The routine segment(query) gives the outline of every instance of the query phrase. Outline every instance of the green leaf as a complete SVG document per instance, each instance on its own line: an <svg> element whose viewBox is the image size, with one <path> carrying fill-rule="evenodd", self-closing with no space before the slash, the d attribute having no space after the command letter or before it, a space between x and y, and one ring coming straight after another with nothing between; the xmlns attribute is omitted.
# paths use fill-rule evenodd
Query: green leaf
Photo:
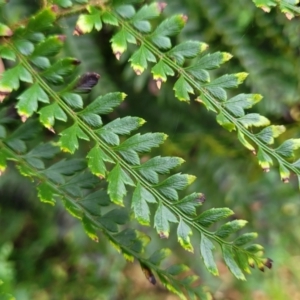
<svg viewBox="0 0 300 300"><path fill-rule="evenodd" d="M202 233L201 233L200 252L203 259L205 265L209 272L216 276L220 275L219 274L213 255L212 250L215 249L215 248L212 242Z"/></svg>
<svg viewBox="0 0 300 300"><path fill-rule="evenodd" d="M173 59L174 59L177 64L182 65L187 57L189 59L196 57L199 54L206 50L208 46L207 44L196 41L186 41L177 45L170 50L168 52L168 56L169 56Z"/></svg>
<svg viewBox="0 0 300 300"><path fill-rule="evenodd" d="M156 62L156 58L153 53L150 50L149 51L143 43L133 54L130 58L129 60L133 69L137 75L141 75L145 69L147 69L148 64L147 61L152 62Z"/></svg>
<svg viewBox="0 0 300 300"><path fill-rule="evenodd" d="M289 181L290 174L290 170L286 167L280 162L279 163L279 168L281 180L285 183L288 183Z"/></svg>
<svg viewBox="0 0 300 300"><path fill-rule="evenodd" d="M63 198L63 203L66 209L71 215L80 220L82 219L82 211L79 205L76 203L66 198Z"/></svg>
<svg viewBox="0 0 300 300"><path fill-rule="evenodd" d="M262 99L262 96L258 94L240 94L228 100L224 103L225 108L227 109L237 117L241 117L245 115L244 109L248 109L250 108L257 103Z"/></svg>
<svg viewBox="0 0 300 300"><path fill-rule="evenodd" d="M40 86L38 83L35 83L30 87L18 97L19 100L16 106L16 107L20 116L30 117L36 110L37 112L38 105L38 101L45 103L49 103L49 98L48 96Z"/></svg>
<svg viewBox="0 0 300 300"><path fill-rule="evenodd" d="M37 146L23 156L27 161L30 164L36 168L40 169L44 169L44 165L43 161L39 160L38 159L38 164L42 164L42 167L40 167L34 164L33 165L31 160L31 162L27 159L36 159L41 158L48 159L53 157L59 152L59 148L52 145L53 144L47 143L45 144L41 144Z"/></svg>
<svg viewBox="0 0 300 300"><path fill-rule="evenodd" d="M40 116L39 119L42 124L47 128L52 131L53 131L53 127L55 122L55 119L65 122L67 121L67 116L63 110L64 109L60 108L59 104L55 102L55 103L48 105L39 110L38 112Z"/></svg>
<svg viewBox="0 0 300 300"><path fill-rule="evenodd" d="M56 84L60 84L64 83L64 81L65 77L70 76L79 63L81 62L71 57L66 57L56 60L56 62L40 74L45 78L45 79L52 83Z"/></svg>
<svg viewBox="0 0 300 300"><path fill-rule="evenodd" d="M262 126L266 126L270 124L270 122L267 118L256 113L250 113L238 119L245 128L248 128L252 126L258 127Z"/></svg>
<svg viewBox="0 0 300 300"><path fill-rule="evenodd" d="M47 159L53 158L58 152L59 154L59 148L56 146L50 143L45 143L47 144L41 144L37 146L30 151L25 155L28 157L35 157Z"/></svg>
<svg viewBox="0 0 300 300"><path fill-rule="evenodd" d="M103 96L98 97L83 110L78 114L81 115L88 115L92 113L95 114L107 114L113 111L114 108L119 105L125 99L126 95L123 93L116 92L114 93L109 93Z"/></svg>
<svg viewBox="0 0 300 300"><path fill-rule="evenodd" d="M151 70L151 72L153 75L153 79L158 82L166 82L167 80L167 76L174 76L175 74L172 68L167 65L167 64L162 61L164 60L160 60ZM157 82L158 88L160 88L160 86Z"/></svg>
<svg viewBox="0 0 300 300"><path fill-rule="evenodd" d="M256 135L259 139L268 144L273 144L274 142L274 138L276 138L281 134L285 132L286 128L282 125L272 125L263 129L258 133Z"/></svg>
<svg viewBox="0 0 300 300"><path fill-rule="evenodd" d="M14 42L14 46L17 48L20 53L26 56L30 55L34 50L34 45L30 42L27 40L23 39L19 39Z"/></svg>
<svg viewBox="0 0 300 300"><path fill-rule="evenodd" d="M107 143L114 146L119 145L120 141L119 137L115 133L108 131L104 131L102 128L96 131L103 140Z"/></svg>
<svg viewBox="0 0 300 300"><path fill-rule="evenodd" d="M89 138L83 131L76 122L72 126L64 130L60 133L61 136L59 140L59 144L62 151L71 153L72 154L79 148L78 139L89 140Z"/></svg>
<svg viewBox="0 0 300 300"><path fill-rule="evenodd" d="M87 155L88 162L88 166L90 170L92 173L93 174L101 178L105 178L106 174L106 167L104 161L105 160L109 160L107 156L100 147L96 145L96 146L91 149Z"/></svg>
<svg viewBox="0 0 300 300"><path fill-rule="evenodd" d="M167 272L171 275L174 276L176 276L189 270L189 267L183 264L175 264L177 265L172 265L165 270Z"/></svg>
<svg viewBox="0 0 300 300"><path fill-rule="evenodd" d="M183 76L180 76L178 80L176 82L173 88L173 89L175 92L175 96L181 101L188 101L190 100L189 93L194 94L194 90L193 89L190 85L184 78Z"/></svg>
<svg viewBox="0 0 300 300"><path fill-rule="evenodd" d="M119 61L121 54L127 50L127 42L131 43L136 44L136 40L134 36L123 28L120 31L114 35L111 40L110 40L112 44L112 48L113 52Z"/></svg>
<svg viewBox="0 0 300 300"><path fill-rule="evenodd" d="M249 274L251 273L249 266L248 257L248 255L246 253L238 251L235 251L236 260L238 265L241 269Z"/></svg>
<svg viewBox="0 0 300 300"><path fill-rule="evenodd" d="M215 233L215 235L223 239L226 238L233 233L234 233L244 227L247 223L247 221L243 220L235 220L222 225Z"/></svg>
<svg viewBox="0 0 300 300"><path fill-rule="evenodd" d="M0 48L0 55L3 59L12 60L10 61L15 61L16 59L16 55L14 51L7 46L3 45L1 45Z"/></svg>
<svg viewBox="0 0 300 300"><path fill-rule="evenodd" d="M208 111L210 110L216 113L217 113L217 111L213 105L212 104L211 100L208 100L208 98L205 94L201 93L200 97L198 97L194 100L200 103L205 105L205 106Z"/></svg>
<svg viewBox="0 0 300 300"><path fill-rule="evenodd" d="M101 206L107 206L111 203L107 194L105 190L99 190L89 194L82 199L78 201L78 204L84 208L87 212L93 216L101 216Z"/></svg>
<svg viewBox="0 0 300 300"><path fill-rule="evenodd" d="M155 265L158 266L159 266L161 262L172 254L172 251L169 249L165 248L155 251L148 259L150 263Z"/></svg>
<svg viewBox="0 0 300 300"><path fill-rule="evenodd" d="M233 255L232 247L227 245L222 245L222 249L223 255L225 262L229 269L236 278L242 280L246 280L244 275L242 271L237 264L234 258L234 253Z"/></svg>
<svg viewBox="0 0 300 300"><path fill-rule="evenodd" d="M94 241L97 242L99 241L99 237L98 236L95 228L92 222L84 215L82 219L82 223L85 231L88 236Z"/></svg>
<svg viewBox="0 0 300 300"><path fill-rule="evenodd" d="M258 150L257 156L259 163L259 164L265 172L269 172L270 168L270 165L273 165L273 161L271 157L264 151L263 151L261 147L259 147Z"/></svg>
<svg viewBox="0 0 300 300"><path fill-rule="evenodd" d="M288 157L294 157L294 151L300 148L300 139L290 139L283 142L276 150L275 148L276 153L284 157L290 158Z"/></svg>
<svg viewBox="0 0 300 300"><path fill-rule="evenodd" d="M115 167L111 170L107 178L108 183L108 193L110 196L111 201L118 205L123 206L124 206L123 199L127 192L126 189L125 185L128 185L135 186L134 182L132 180L120 166L118 162Z"/></svg>
<svg viewBox="0 0 300 300"><path fill-rule="evenodd" d="M2 23L0 23L0 36L3 37L9 37L13 35L13 31L6 25Z"/></svg>
<svg viewBox="0 0 300 300"><path fill-rule="evenodd" d="M38 196L41 202L47 203L51 205L55 205L55 197L54 199L55 192L47 183L43 183L37 186L38 193Z"/></svg>
<svg viewBox="0 0 300 300"><path fill-rule="evenodd" d="M241 143L254 154L256 154L256 150L255 149L245 138L244 134L239 130L238 131L238 138Z"/></svg>
<svg viewBox="0 0 300 300"><path fill-rule="evenodd" d="M64 8L67 8L72 6L73 4L71 0L53 0L53 4L54 3Z"/></svg>
<svg viewBox="0 0 300 300"><path fill-rule="evenodd" d="M7 162L6 162L8 157L7 154L0 150L0 175L2 175L4 171L5 171L7 166Z"/></svg>
<svg viewBox="0 0 300 300"><path fill-rule="evenodd" d="M209 87L214 86L223 88L227 88L227 89L236 87L244 81L248 75L247 73L243 72L241 73L231 74L229 75L227 74L220 77L216 79L210 83L205 86Z"/></svg>
<svg viewBox="0 0 300 300"><path fill-rule="evenodd" d="M183 163L185 161L181 158L177 157L163 157L157 156L149 160L141 165L133 167L144 177L144 178L148 180L152 183L157 184L159 180L158 175L159 174L165 174L169 173L170 170Z"/></svg>
<svg viewBox="0 0 300 300"><path fill-rule="evenodd" d="M178 226L177 231L178 240L182 247L186 250L190 252L194 252L194 250L190 240L190 235L192 235L192 231L190 227L180 218L180 221Z"/></svg>
<svg viewBox="0 0 300 300"><path fill-rule="evenodd" d="M36 120L29 120L23 124L19 127L11 134L5 139L5 143L11 148L18 153L24 153L26 150L26 145L23 141L30 140L36 137L37 133L40 132L41 128L38 124Z"/></svg>
<svg viewBox="0 0 300 300"><path fill-rule="evenodd" d="M183 212L189 215L196 215L196 208L201 205L204 202L205 198L203 194L201 193L193 193L185 197L176 203L176 207L180 208Z"/></svg>
<svg viewBox="0 0 300 300"><path fill-rule="evenodd" d="M196 178L195 176L184 174L182 174L178 173L180 174L175 174L171 176L162 182L160 183L155 186L161 193L169 199L172 200L178 200L178 197L177 190L182 190L193 182Z"/></svg>
<svg viewBox="0 0 300 300"><path fill-rule="evenodd" d="M119 231L118 230L118 228L117 224L121 225L125 224L128 220L129 219L128 214L126 210L121 208L117 208L119 209L114 209L110 211L103 216L98 219L104 227L110 231L115 232Z"/></svg>
<svg viewBox="0 0 300 300"><path fill-rule="evenodd" d="M171 42L169 38L167 37L177 35L181 30L184 26L186 21L185 17L182 15L175 15L165 20L158 25L151 35L151 41L158 47L162 49L168 49L172 47Z"/></svg>
<svg viewBox="0 0 300 300"><path fill-rule="evenodd" d="M80 197L84 195L84 193L83 189L91 189L95 187L99 182L99 179L95 176L89 172L84 172L76 174L69 179L69 177L67 181L62 187L63 190L73 197Z"/></svg>
<svg viewBox="0 0 300 300"><path fill-rule="evenodd" d="M258 234L256 232L252 232L250 233L245 233L240 236L239 237L235 239L234 243L235 245L241 247L239 246L243 246L248 243L251 242L258 237Z"/></svg>
<svg viewBox="0 0 300 300"><path fill-rule="evenodd" d="M20 64L18 64L18 65L4 72L0 80L0 85L1 91L4 87L4 89L8 89L10 91L19 89L19 82L20 80L28 83L32 83L33 82L31 74Z"/></svg>
<svg viewBox="0 0 300 300"><path fill-rule="evenodd" d="M245 247L245 250L249 252L255 254L253 253L262 252L264 248L261 245L257 244L252 244L252 245Z"/></svg>
<svg viewBox="0 0 300 300"><path fill-rule="evenodd" d="M147 133L142 135L139 133L124 141L121 145L115 147L115 150L120 151L132 150L138 152L148 152L154 147L158 147L167 137L167 135L162 133Z"/></svg>
<svg viewBox="0 0 300 300"><path fill-rule="evenodd" d="M51 36L42 41L38 44L36 45L34 50L32 54L30 59L32 59L32 57L45 57L43 56L49 57L57 55L61 49L63 45L63 41L61 37L56 35L55 36Z"/></svg>
<svg viewBox="0 0 300 300"><path fill-rule="evenodd" d="M155 18L159 16L161 11L160 12L159 4L157 3L153 3L149 5L147 5L147 4L141 7L141 8L131 19L132 22L147 20Z"/></svg>
<svg viewBox="0 0 300 300"><path fill-rule="evenodd" d="M206 89L212 97L213 97L221 101L226 101L227 97L226 91L222 88L217 86L207 86Z"/></svg>
<svg viewBox="0 0 300 300"><path fill-rule="evenodd" d="M209 70L217 68L221 67L219 66L232 58L232 55L228 53L224 52L216 52L212 54L208 54L204 56L203 56L196 61L193 65L194 66L188 70L196 70L200 69Z"/></svg>
<svg viewBox="0 0 300 300"><path fill-rule="evenodd" d="M31 63L35 65L38 68L42 70L44 70L50 67L50 61L47 57L33 56L30 59Z"/></svg>
<svg viewBox="0 0 300 300"><path fill-rule="evenodd" d="M176 217L167 207L160 203L157 210L156 211L154 219L154 226L156 229L158 233L161 238L168 238L170 229L169 224L169 222L177 223L178 221Z"/></svg>
<svg viewBox="0 0 300 300"><path fill-rule="evenodd" d="M118 26L118 20L114 15L107 11L104 11L102 14L102 21L107 24L115 26Z"/></svg>
<svg viewBox="0 0 300 300"><path fill-rule="evenodd" d="M231 132L231 131L236 129L235 124L229 121L228 118L227 119L221 111L217 116L216 119L217 121L222 127Z"/></svg>
<svg viewBox="0 0 300 300"><path fill-rule="evenodd" d="M73 93L72 93L66 92L68 93L63 93L61 96L64 101L71 107L75 109L78 108L82 108L83 104L83 102L81 96L77 94Z"/></svg>
<svg viewBox="0 0 300 300"><path fill-rule="evenodd" d="M44 31L52 27L54 22L56 19L56 15L54 11L49 7L47 8L42 10L35 15L30 18L28 24L27 22L26 30L29 32L34 31L32 32Z"/></svg>
<svg viewBox="0 0 300 300"><path fill-rule="evenodd" d="M203 212L200 216L196 218L196 220L201 226L208 227L214 223L230 216L234 214L234 212L228 208L213 208Z"/></svg>
<svg viewBox="0 0 300 300"><path fill-rule="evenodd" d="M150 199L150 202L156 202L156 201L152 194L145 189L138 183L134 191L132 199L131 207L134 211L135 217L140 224L149 226L150 224L150 212L149 207L147 203L147 199Z"/></svg>
<svg viewBox="0 0 300 300"><path fill-rule="evenodd" d="M91 6L90 5L89 9L90 14L81 14L76 22L75 31L78 35L85 34L91 32L94 28L98 31L100 31L102 27L101 14L101 12L95 8Z"/></svg>
<svg viewBox="0 0 300 300"><path fill-rule="evenodd" d="M52 165L48 168L42 172L47 177L51 180L61 185L65 183L65 178L61 175L65 175L69 176L73 174L86 168L86 163L84 160L78 159L73 159L71 160L62 160Z"/></svg>
<svg viewBox="0 0 300 300"><path fill-rule="evenodd" d="M110 122L101 128L102 129L97 132L103 132L107 131L112 132L119 135L127 135L131 133L134 130L141 126L145 123L145 120L141 118L128 116L123 118L118 118Z"/></svg>
<svg viewBox="0 0 300 300"><path fill-rule="evenodd" d="M116 8L116 12L122 17L126 19L132 18L135 14L135 10L133 6L131 5L121 5L117 7Z"/></svg>
<svg viewBox="0 0 300 300"><path fill-rule="evenodd" d="M135 21L133 22L133 26L138 30L143 33L149 33L151 30L151 25L149 21L141 20L143 21Z"/></svg>

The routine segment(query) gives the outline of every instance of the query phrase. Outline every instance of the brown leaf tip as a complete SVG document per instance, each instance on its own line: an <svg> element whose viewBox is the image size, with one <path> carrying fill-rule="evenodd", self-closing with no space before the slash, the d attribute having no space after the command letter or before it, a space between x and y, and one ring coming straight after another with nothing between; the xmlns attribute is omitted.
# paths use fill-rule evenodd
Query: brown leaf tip
<svg viewBox="0 0 300 300"><path fill-rule="evenodd" d="M54 13L58 13L59 11L59 6L57 5L53 5L52 4L51 9Z"/></svg>
<svg viewBox="0 0 300 300"><path fill-rule="evenodd" d="M76 26L73 32L74 37L75 36L79 36L84 34L82 30L77 26Z"/></svg>
<svg viewBox="0 0 300 300"><path fill-rule="evenodd" d="M165 8L167 5L167 3L163 2L158 2L157 5L157 7L160 13L162 13Z"/></svg>
<svg viewBox="0 0 300 300"><path fill-rule="evenodd" d="M115 55L117 60L120 60L121 54L120 52L116 52Z"/></svg>
<svg viewBox="0 0 300 300"><path fill-rule="evenodd" d="M21 119L21 120L23 123L27 121L26 120L29 118L25 115L20 115Z"/></svg>
<svg viewBox="0 0 300 300"><path fill-rule="evenodd" d="M81 61L77 59L74 58L72 62L72 64L77 65L81 64Z"/></svg>
<svg viewBox="0 0 300 300"><path fill-rule="evenodd" d="M269 258L268 257L264 263L265 266L270 269L272 268L273 260Z"/></svg>
<svg viewBox="0 0 300 300"><path fill-rule="evenodd" d="M11 93L7 92L1 92L0 90L0 103L2 103L6 97Z"/></svg>
<svg viewBox="0 0 300 300"><path fill-rule="evenodd" d="M186 15L181 15L182 19L186 24L188 20L188 16Z"/></svg>
<svg viewBox="0 0 300 300"><path fill-rule="evenodd" d="M151 284L155 285L156 283L156 279L151 270L146 266L141 264L141 267L143 272L145 276L149 281Z"/></svg>
<svg viewBox="0 0 300 300"><path fill-rule="evenodd" d="M206 198L204 194L203 193L199 193L198 196L197 201L200 203L204 203L206 200Z"/></svg>
<svg viewBox="0 0 300 300"><path fill-rule="evenodd" d="M158 89L161 89L162 81L163 80L159 79L157 80L156 81L156 85Z"/></svg>
<svg viewBox="0 0 300 300"><path fill-rule="evenodd" d="M64 42L66 39L66 35L57 35L58 39L62 42Z"/></svg>
<svg viewBox="0 0 300 300"><path fill-rule="evenodd" d="M268 173L270 170L270 168L263 168L263 172Z"/></svg>
<svg viewBox="0 0 300 300"><path fill-rule="evenodd" d="M169 238L168 237L164 232L160 232L159 235L160 238L163 239Z"/></svg>
<svg viewBox="0 0 300 300"><path fill-rule="evenodd" d="M287 176L286 178L282 178L282 182L285 183L289 183L289 178Z"/></svg>
<svg viewBox="0 0 300 300"><path fill-rule="evenodd" d="M76 89L80 92L86 93L90 92L93 87L98 83L100 76L98 73L92 72L88 72L81 76L76 86Z"/></svg>

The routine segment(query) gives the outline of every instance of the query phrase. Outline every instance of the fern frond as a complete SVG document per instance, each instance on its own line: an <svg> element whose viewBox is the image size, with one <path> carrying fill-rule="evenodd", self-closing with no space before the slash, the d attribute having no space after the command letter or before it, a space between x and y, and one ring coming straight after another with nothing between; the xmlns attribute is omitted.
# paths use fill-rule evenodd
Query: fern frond
<svg viewBox="0 0 300 300"><path fill-rule="evenodd" d="M87 106L78 90L90 91L100 77L94 73L86 74L70 83L67 76L73 76L79 60L67 57L52 63L52 57L62 46L60 37L47 36L47 30L51 28L56 16L51 9L46 8L28 20L27 26L16 29L11 38L5 38L0 52L16 61L15 66L5 72L0 80L0 91L5 97L14 90L19 90L20 80L26 83L26 90L17 97L16 109L25 124L8 137L4 128L1 133L0 170L4 171L6 159L20 161L18 168L22 175L41 181L37 192L43 201L54 204L56 195L62 198L66 209L74 216L81 220L90 237L96 241L96 228L101 229L115 245L119 246L127 258L137 257L153 282L151 270L155 270L163 283L175 292L183 295L177 285L185 284L185 280L178 282L156 268L154 264L138 256L142 249L136 234L132 239L133 231L118 232L118 225L128 222L126 210L122 208L112 210L104 215L96 213L103 204L95 194L86 194L85 190L93 188L101 178L108 182L107 192L111 202L119 206L125 206L124 199L129 189L133 189L131 207L137 220L143 225L151 224L149 204L155 208L153 226L161 238L167 238L170 233L170 223L176 223L178 241L185 250L193 252L190 236L197 232L200 236L200 249L205 266L214 275L218 274L212 251L215 243L220 245L225 262L230 270L238 279L245 280L244 272L250 273L249 267L255 265L260 269L271 266L270 260L263 257L263 248L259 245L244 246L257 235L249 234L230 241L226 240L245 226L246 221L234 220L226 223L213 232L206 228L232 215L232 211L226 208L211 209L199 214L198 208L203 202L203 193L193 193L182 198L180 192L185 189L195 180L194 176L180 173L165 176L169 171L183 162L182 158L157 156L141 164L140 156L163 143L167 136L162 133L130 134L145 122L142 118L128 117L117 119L103 126L102 116L109 113L125 99L125 93L116 92L99 96ZM293 138L274 150L266 145L283 130L277 126L256 135L248 130L248 126L266 126L270 121L257 114L246 114L243 108L249 108L261 98L256 95L241 95L228 100L224 89L237 86L246 78L246 73L226 75L211 81L207 70L214 69L232 57L227 53L202 54L207 45L193 42L171 49L170 37L176 34L183 28L186 18L180 15L169 18L158 25L154 31L150 31L148 20L159 15L161 8L156 5L143 6L137 14L131 5L123 5L116 8L116 13L102 7L86 6L87 14L81 15L76 26L76 34L88 33L93 29L100 30L103 22L112 23L115 19L122 28L117 39L112 38L118 52L125 50L127 42L141 42L141 46L131 57L132 66L138 74L148 67L148 62L158 62L154 70L157 81L161 83L177 71L180 75L174 86L176 96L181 100L188 101L191 93L197 93L199 100L218 113L217 121L228 130L237 130L240 141L254 153L254 147L245 139L245 135L259 146L260 158L265 167L269 163L268 153L278 160L283 179L287 180L289 170L295 171L296 167L284 159L300 146L299 140ZM60 150L73 154L79 147L79 139L89 142L90 149L85 160L59 161L45 169L42 158L50 157L54 152L48 151L48 156L43 156L44 146L26 153L25 139L30 137L38 127L26 120L38 112L42 124L54 133L58 129L60 137L58 143ZM55 120L69 121L64 129L55 126ZM184 66L184 61L193 57L197 60L192 65ZM50 39L54 40L54 48L44 49ZM140 33L141 27L143 32L150 32L146 38ZM186 279L188 285L194 281L194 277ZM84 170L87 164L89 171L76 174ZM64 6L69 6L68 2L62 2Z"/></svg>
<svg viewBox="0 0 300 300"><path fill-rule="evenodd" d="M256 6L260 8L264 11L268 13L270 12L272 8L278 6L278 7L285 15L289 20L293 19L294 17L299 15L300 14L300 10L299 6L296 5L299 4L299 0L252 0Z"/></svg>
<svg viewBox="0 0 300 300"><path fill-rule="evenodd" d="M209 299L208 294L198 285L193 285L198 276L189 276L184 279L176 277L190 269L186 266L180 265L173 265L165 269L161 267L161 261L171 254L170 249L163 249L154 253L148 258L144 255L145 249L150 240L148 236L141 232L128 228L120 232L119 225L127 223L129 216L125 208L114 208L105 213L102 213L102 207L110 205L111 202L105 190L99 186L99 180L86 169L86 161L77 159L63 160L59 161L49 167L45 167L44 163L44 159L51 159L59 152L59 148L51 144L40 144L28 152L24 148L23 155L16 152L17 147L8 146L8 141L14 138L9 137L1 137L0 146L0 164L3 172L7 161L11 160L16 162L16 167L22 175L28 177L35 182L39 198L42 202L54 205L58 199L61 200L67 211L82 222L84 229L89 237L95 242L99 242L99 231L108 238L108 239L127 260L132 261L135 259L139 262L146 277L152 284L157 283L153 271L169 290L178 294L181 299L187 299L183 292L184 288L188 294L194 297L198 296L202 299ZM33 127L31 122L28 121L19 128L19 131L26 131L29 124Z"/></svg>
<svg viewBox="0 0 300 300"><path fill-rule="evenodd" d="M147 68L150 61L156 63L151 69L158 86L165 82L168 76L173 76L176 72L179 77L174 85L175 95L180 101L190 101L190 94L196 94L196 101L205 105L207 109L217 113L217 122L226 129L230 131L237 131L240 142L254 154L259 153L258 160L264 171L269 171L271 164L271 157L276 160L279 166L280 175L283 182L288 182L290 172L300 175L299 170L288 160L277 151L269 146L266 140L259 139L248 127L267 127L271 122L266 118L258 114L247 114L244 110L250 108L262 98L259 94L239 95L227 100L226 89L236 87L244 81L247 75L246 73L240 73L222 76L211 81L208 70L215 69L231 58L231 54L218 52L211 54L205 54L206 45L202 43L182 44L172 48L170 37L180 32L186 21L186 17L178 15L165 20L152 31L146 34L139 31L133 24L135 14L142 18L141 12L135 13L134 7L125 6L115 7L115 12L104 11L116 18L121 29L112 39L112 49L118 59L127 48L127 43L139 44L138 49L134 52L129 60L133 69L139 75ZM153 9L146 6L141 11L147 16L146 11ZM186 60L195 57L195 61L190 64ZM295 140L292 148L297 149L297 141ZM186 46L194 44L188 51Z"/></svg>

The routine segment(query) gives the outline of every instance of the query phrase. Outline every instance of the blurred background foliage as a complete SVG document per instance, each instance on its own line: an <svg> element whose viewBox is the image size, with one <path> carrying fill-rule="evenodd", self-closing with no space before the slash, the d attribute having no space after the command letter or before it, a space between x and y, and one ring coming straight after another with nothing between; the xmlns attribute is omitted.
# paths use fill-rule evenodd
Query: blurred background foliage
<svg viewBox="0 0 300 300"><path fill-rule="evenodd" d="M198 176L197 180L190 189L203 192L207 197L203 209L227 206L236 211L236 217L249 220L249 228L260 233L259 242L265 246L267 256L274 260L274 269L265 273L255 270L246 283L235 280L217 255L220 278L213 277L204 269L196 246L197 263L194 256L183 251L174 239L159 241L153 231L143 227L138 227L152 236L150 250L168 246L175 251L173 260L185 262L190 265L209 289L215 299L239 300L244 299L273 300L300 299L300 224L299 220L300 204L297 183L292 177L290 185L281 183L277 170L264 174L255 159L236 139L236 135L227 132L216 123L214 114L195 102L188 104L177 101L172 90L172 80L163 85L161 91L157 89L148 72L137 77L127 63L128 54L123 54L119 62L115 58L108 44L114 28L106 27L100 32L78 37L71 36L77 18L73 17L60 22L62 34L67 35L65 53L81 60L79 73L94 72L101 74L101 80L90 97L113 91L123 91L128 95L127 99L109 118L114 118L129 115L142 117L148 121L142 130L166 132L170 137L159 150L160 155L179 155L187 161L180 170ZM0 179L0 279L0 292L13 294L19 300L36 299L42 300L55 299L101 300L111 299L178 299L159 286L154 287L147 281L138 265L126 262L103 237L97 245L87 238L80 224L66 213L59 204L54 208L39 202L32 184L21 176L11 167ZM261 93L265 99L253 109L266 116L275 124L284 124L288 130L277 143L289 137L299 137L300 113L300 56L299 19L288 20L277 9L268 14L255 7L251 0L219 1L203 0L168 0L164 16L182 12L188 16L187 26L174 43L189 39L196 39L209 44L209 51L228 51L235 57L213 75L246 71L250 74L246 82L237 92ZM38 8L38 1L12 0L2 12L2 18L14 20L28 16ZM40 137L43 142L48 139L44 130Z"/></svg>

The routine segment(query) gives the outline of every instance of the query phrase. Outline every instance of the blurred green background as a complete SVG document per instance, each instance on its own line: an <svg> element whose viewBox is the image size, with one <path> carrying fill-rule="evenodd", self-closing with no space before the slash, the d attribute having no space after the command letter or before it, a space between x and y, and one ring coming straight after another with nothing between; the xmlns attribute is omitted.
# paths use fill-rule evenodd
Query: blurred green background
<svg viewBox="0 0 300 300"><path fill-rule="evenodd" d="M265 246L267 256L274 260L273 269L262 272L255 269L246 282L237 281L229 272L220 257L220 252L216 251L216 258L221 275L218 279L210 275L203 265L197 250L195 256L181 250L175 238L159 241L153 230L133 224L153 237L149 248L170 247L174 253L173 261L182 261L191 265L215 299L238 300L242 299L275 300L300 299L300 224L299 220L300 200L297 181L292 176L290 184L281 183L276 167L268 173L263 173L253 156L238 142L235 134L227 132L216 123L214 114L195 102L188 104L177 101L172 90L173 77L157 91L149 71L137 77L127 63L130 52L123 54L119 62L113 56L109 43L114 28L106 27L101 32L79 37L72 37L76 17L61 21L61 32L67 35L65 53L81 60L79 73L94 72L101 74L101 80L90 97L113 91L124 91L128 96L123 105L108 117L112 119L128 115L139 116L148 121L142 131L158 131L167 133L169 138L156 154L181 156L187 161L179 170L194 175L198 178L190 189L204 193L207 199L202 209L227 206L234 210L237 217L248 220L247 231L259 232L259 243ZM97 244L88 239L79 223L65 212L59 204L55 208L39 202L32 184L26 179L21 177L12 166L0 179L0 277L3 282L0 291L13 294L18 300L76 299L80 300L133 299L178 299L159 285L153 286L147 281L138 265L127 262L103 237ZM243 71L251 73L245 83L236 91L230 91L231 96L241 92L261 93L265 99L253 109L266 116L275 124L284 124L288 131L279 139L278 143L290 137L299 137L300 127L300 74L299 70L300 22L298 18L288 21L285 16L275 9L268 14L255 7L251 0L196 0L169 0L164 15L169 16L174 13L187 14L188 22L182 33L173 42L194 39L209 43L209 52L224 51L234 54L234 58L220 69L214 72L212 76ZM3 19L17 20L35 11L39 5L37 1L12 0L2 12ZM48 136L40 136L44 141Z"/></svg>

